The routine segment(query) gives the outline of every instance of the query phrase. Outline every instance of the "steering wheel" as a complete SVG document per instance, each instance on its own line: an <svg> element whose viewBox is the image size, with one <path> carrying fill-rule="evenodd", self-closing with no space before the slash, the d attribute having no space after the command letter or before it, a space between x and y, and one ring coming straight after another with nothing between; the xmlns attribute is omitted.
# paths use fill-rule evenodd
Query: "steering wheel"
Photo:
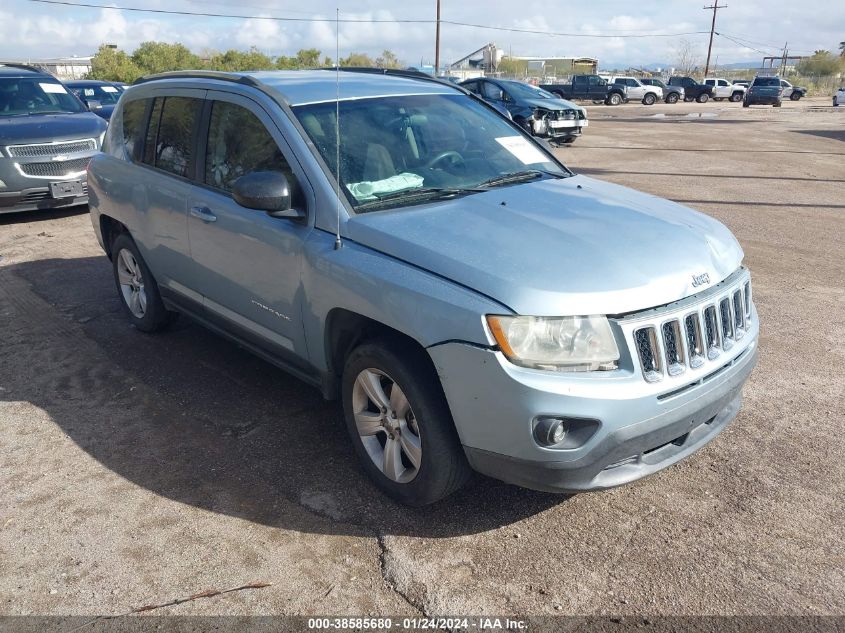
<svg viewBox="0 0 845 633"><path fill-rule="evenodd" d="M454 150L448 150L440 153L427 162L427 167L434 168L441 163L448 160L450 165L454 167L461 166L465 166L465 162L463 156Z"/></svg>

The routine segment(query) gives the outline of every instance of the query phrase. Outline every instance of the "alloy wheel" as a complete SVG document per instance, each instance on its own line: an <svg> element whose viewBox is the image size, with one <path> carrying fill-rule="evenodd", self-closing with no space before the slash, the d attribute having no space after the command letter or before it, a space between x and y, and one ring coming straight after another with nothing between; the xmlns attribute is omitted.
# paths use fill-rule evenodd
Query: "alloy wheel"
<svg viewBox="0 0 845 633"><path fill-rule="evenodd" d="M147 305L147 298L142 271L140 266L131 251L122 248L117 255L117 263L118 279L122 296L127 307L135 318L142 319L146 313Z"/></svg>
<svg viewBox="0 0 845 633"><path fill-rule="evenodd" d="M355 425L362 444L375 466L390 480L399 483L408 483L418 475L422 458L422 445L417 421L405 394L397 383L383 371L369 367L359 373L353 386L352 403Z"/></svg>

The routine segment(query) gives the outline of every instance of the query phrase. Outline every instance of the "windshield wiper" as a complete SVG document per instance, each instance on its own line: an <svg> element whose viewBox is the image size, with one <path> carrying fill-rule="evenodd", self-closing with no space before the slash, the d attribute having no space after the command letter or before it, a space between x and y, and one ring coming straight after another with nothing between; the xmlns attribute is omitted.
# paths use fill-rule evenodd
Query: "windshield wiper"
<svg viewBox="0 0 845 633"><path fill-rule="evenodd" d="M525 182L546 176L557 178L563 178L565 174L560 174L543 170L534 169L507 173L492 178L482 182L477 186L480 188L489 188L506 184Z"/></svg>
<svg viewBox="0 0 845 633"><path fill-rule="evenodd" d="M449 198L483 191L483 189L471 188L451 188L430 187L426 188L407 189L379 195L377 199L368 201L360 204L354 207L356 211L376 208L395 201L400 200L407 202L411 202L423 200L435 200Z"/></svg>

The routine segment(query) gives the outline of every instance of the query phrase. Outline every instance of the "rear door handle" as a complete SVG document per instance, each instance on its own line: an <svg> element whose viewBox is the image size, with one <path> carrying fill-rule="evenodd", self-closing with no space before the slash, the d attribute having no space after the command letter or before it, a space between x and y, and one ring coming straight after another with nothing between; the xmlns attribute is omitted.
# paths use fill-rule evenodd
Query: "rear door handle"
<svg viewBox="0 0 845 633"><path fill-rule="evenodd" d="M217 218L211 211L211 210L204 206L195 206L190 208L190 214L194 217L198 218L204 222L208 223L217 221Z"/></svg>

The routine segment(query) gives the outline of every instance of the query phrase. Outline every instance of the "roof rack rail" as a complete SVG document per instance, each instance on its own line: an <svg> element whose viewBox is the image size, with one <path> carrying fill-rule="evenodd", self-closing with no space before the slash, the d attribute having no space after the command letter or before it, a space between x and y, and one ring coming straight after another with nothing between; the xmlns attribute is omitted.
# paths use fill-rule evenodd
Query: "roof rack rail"
<svg viewBox="0 0 845 633"><path fill-rule="evenodd" d="M262 84L250 76L222 71L208 71L204 70L188 71L189 70L170 71L142 76L134 81L131 85L139 85L153 80L170 79L214 79L247 85L254 87L260 87Z"/></svg>
<svg viewBox="0 0 845 633"><path fill-rule="evenodd" d="M10 62L0 61L0 66L14 68L36 72L40 74L44 74L49 75L53 77L52 73L41 67L33 65L14 62Z"/></svg>
<svg viewBox="0 0 845 633"><path fill-rule="evenodd" d="M417 70L403 69L395 69L371 67L349 67L339 67L340 72L350 72L389 75L424 80L454 88L464 93L471 94L467 89L460 85ZM325 67L321 70L326 70L335 71L338 67Z"/></svg>

